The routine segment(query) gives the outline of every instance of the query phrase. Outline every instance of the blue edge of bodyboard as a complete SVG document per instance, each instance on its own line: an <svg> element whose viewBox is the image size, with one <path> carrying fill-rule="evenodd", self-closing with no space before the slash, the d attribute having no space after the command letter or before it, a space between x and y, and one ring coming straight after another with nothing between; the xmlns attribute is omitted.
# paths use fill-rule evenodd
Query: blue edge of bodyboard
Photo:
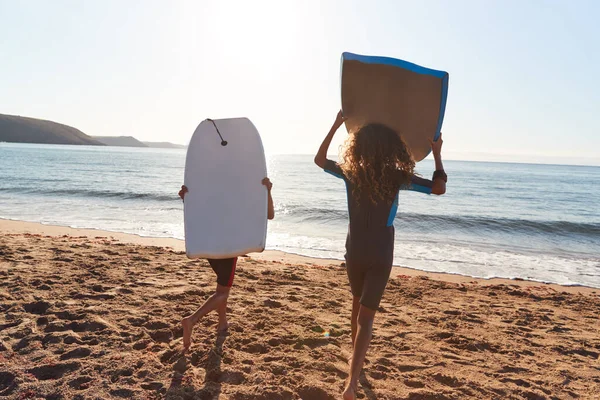
<svg viewBox="0 0 600 400"><path fill-rule="evenodd" d="M341 81L344 60L353 60L368 64L377 64L388 65L408 70L416 73L434 76L442 80L441 96L440 109L437 127L434 137L434 142L439 139L445 113L448 89L449 75L447 72L428 68L409 62L402 60L388 57L372 56L359 55L354 53L344 52L342 56L340 71L340 79Z"/></svg>

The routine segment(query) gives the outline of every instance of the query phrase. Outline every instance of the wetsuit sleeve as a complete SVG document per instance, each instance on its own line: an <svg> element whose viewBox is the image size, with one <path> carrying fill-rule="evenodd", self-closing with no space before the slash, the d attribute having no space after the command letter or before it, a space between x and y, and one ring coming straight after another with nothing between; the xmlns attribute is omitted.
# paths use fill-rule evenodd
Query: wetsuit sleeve
<svg viewBox="0 0 600 400"><path fill-rule="evenodd" d="M431 194L432 191L433 181L413 175L411 179L411 183L408 185L401 186L401 190L410 190L419 192L427 194Z"/></svg>
<svg viewBox="0 0 600 400"><path fill-rule="evenodd" d="M340 166L335 162L331 160L327 159L324 167L324 171L332 175L341 179L344 179L344 175L342 170Z"/></svg>

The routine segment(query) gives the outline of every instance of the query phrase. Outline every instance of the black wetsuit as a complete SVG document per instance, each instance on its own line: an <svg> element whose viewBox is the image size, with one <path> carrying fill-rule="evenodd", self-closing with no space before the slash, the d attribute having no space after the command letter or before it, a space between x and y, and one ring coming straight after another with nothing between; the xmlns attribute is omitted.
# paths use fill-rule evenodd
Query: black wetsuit
<svg viewBox="0 0 600 400"><path fill-rule="evenodd" d="M237 261L237 257L232 258L222 259L207 259L211 267L217 276L217 283L222 286L231 287L233 283Z"/></svg>
<svg viewBox="0 0 600 400"><path fill-rule="evenodd" d="M349 227L346 242L346 266L353 296L360 297L360 303L369 309L377 310L391 272L393 262L394 242L394 228L393 223L398 205L398 195L393 199L374 204L366 193L362 193L358 199L353 195L353 184L345 176L340 166L328 159L323 170L343 180L346 184L349 218ZM431 193L433 181L413 176L410 185L399 187L400 190L412 190L428 194Z"/></svg>

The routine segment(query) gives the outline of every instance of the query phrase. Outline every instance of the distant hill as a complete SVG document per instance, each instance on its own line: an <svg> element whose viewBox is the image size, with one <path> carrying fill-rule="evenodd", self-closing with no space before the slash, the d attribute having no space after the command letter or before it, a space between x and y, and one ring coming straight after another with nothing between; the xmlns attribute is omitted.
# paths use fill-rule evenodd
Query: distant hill
<svg viewBox="0 0 600 400"><path fill-rule="evenodd" d="M103 145L103 144L75 128L65 125L50 121L18 116L6 115L0 114L0 142L32 143L49 144L91 145Z"/></svg>
<svg viewBox="0 0 600 400"><path fill-rule="evenodd" d="M99 141L104 144L109 146L132 147L150 147L131 136L93 136L94 139Z"/></svg>
<svg viewBox="0 0 600 400"><path fill-rule="evenodd" d="M143 143L152 148L164 148L179 149L183 149L187 148L187 146L168 142L148 142L144 141Z"/></svg>

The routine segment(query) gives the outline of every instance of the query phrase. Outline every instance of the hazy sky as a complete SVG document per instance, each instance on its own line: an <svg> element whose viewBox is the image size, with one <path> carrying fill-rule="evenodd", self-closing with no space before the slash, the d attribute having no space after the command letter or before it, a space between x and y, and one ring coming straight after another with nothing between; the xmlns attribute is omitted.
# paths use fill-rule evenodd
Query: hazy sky
<svg viewBox="0 0 600 400"><path fill-rule="evenodd" d="M340 107L339 62L343 51L400 58L450 73L450 82L446 116L443 128L447 155L461 158L498 159L509 153L524 160L600 163L600 2L555 0L390 1L296 1L276 0L122 1L0 0L0 112L53 120L76 127L90 135L131 135L143 140L187 143L197 124L205 118L248 116L260 131L267 153L314 153ZM339 135L333 146L338 146L345 135Z"/></svg>

